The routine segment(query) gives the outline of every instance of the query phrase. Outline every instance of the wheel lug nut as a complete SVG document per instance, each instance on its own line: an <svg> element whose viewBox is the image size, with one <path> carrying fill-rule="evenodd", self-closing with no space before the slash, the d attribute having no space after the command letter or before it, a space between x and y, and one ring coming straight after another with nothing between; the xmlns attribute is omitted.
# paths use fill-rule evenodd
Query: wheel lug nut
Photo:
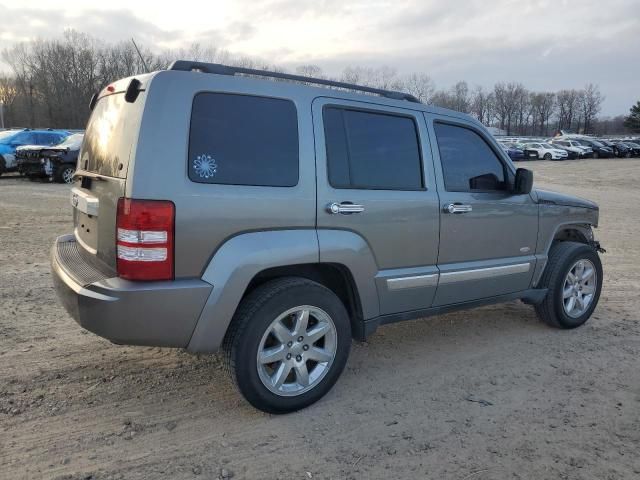
<svg viewBox="0 0 640 480"><path fill-rule="evenodd" d="M303 347L303 350L306 351L309 349L309 346L305 344Z"/></svg>
<svg viewBox="0 0 640 480"><path fill-rule="evenodd" d="M286 356L286 359L289 360L290 360L292 356L289 352Z"/></svg>
<svg viewBox="0 0 640 480"><path fill-rule="evenodd" d="M299 341L297 342L302 342L304 338L303 336L299 336L297 340Z"/></svg>
<svg viewBox="0 0 640 480"><path fill-rule="evenodd" d="M293 344L292 340L291 342L290 340L287 344L288 347L291 347Z"/></svg>
<svg viewBox="0 0 640 480"><path fill-rule="evenodd" d="M299 363L302 359L302 356L301 355L297 355L296 358L296 359Z"/></svg>

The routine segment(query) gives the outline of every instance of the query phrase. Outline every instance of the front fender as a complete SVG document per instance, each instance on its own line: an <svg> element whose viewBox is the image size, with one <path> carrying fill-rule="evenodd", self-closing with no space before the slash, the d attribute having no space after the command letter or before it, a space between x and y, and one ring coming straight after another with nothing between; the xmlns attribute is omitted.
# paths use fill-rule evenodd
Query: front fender
<svg viewBox="0 0 640 480"><path fill-rule="evenodd" d="M536 267L532 281L534 287L538 284L548 260L548 254L554 239L559 232L566 229L577 230L589 241L593 240L592 226L597 226L599 218L599 210L574 206L556 205L546 205L542 204L540 210L538 238L536 256L537 260Z"/></svg>

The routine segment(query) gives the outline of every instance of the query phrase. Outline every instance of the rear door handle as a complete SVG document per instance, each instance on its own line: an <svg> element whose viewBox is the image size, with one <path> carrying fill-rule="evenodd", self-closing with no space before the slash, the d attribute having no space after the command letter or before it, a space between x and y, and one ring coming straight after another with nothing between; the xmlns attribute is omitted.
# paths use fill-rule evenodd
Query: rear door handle
<svg viewBox="0 0 640 480"><path fill-rule="evenodd" d="M445 213L458 214L467 213L472 211L472 207L471 205L456 203L452 203L445 205L443 210Z"/></svg>
<svg viewBox="0 0 640 480"><path fill-rule="evenodd" d="M327 205L327 212L331 214L347 214L360 213L364 211L364 206L345 202L341 203L334 202Z"/></svg>

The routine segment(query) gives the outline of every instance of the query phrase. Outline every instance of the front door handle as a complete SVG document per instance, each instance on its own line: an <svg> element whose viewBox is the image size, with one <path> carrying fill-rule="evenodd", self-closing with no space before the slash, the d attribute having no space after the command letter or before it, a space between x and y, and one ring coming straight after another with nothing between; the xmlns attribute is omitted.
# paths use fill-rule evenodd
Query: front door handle
<svg viewBox="0 0 640 480"><path fill-rule="evenodd" d="M444 209L443 209L445 213L458 214L467 213L472 211L472 207L473 206L464 204L456 203L451 203L446 205L445 204Z"/></svg>
<svg viewBox="0 0 640 480"><path fill-rule="evenodd" d="M331 214L347 214L360 213L364 211L364 206L345 202L341 203L333 202L327 205L327 212Z"/></svg>

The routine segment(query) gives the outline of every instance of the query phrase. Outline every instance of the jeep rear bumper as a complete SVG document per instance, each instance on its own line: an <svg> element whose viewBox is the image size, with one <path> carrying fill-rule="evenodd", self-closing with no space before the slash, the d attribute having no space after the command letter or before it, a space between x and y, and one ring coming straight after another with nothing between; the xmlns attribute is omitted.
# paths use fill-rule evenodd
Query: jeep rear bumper
<svg viewBox="0 0 640 480"><path fill-rule="evenodd" d="M115 343L122 344L168 347L186 347L190 339L203 307L213 287L208 283L198 279L155 282L134 282L122 279L97 267L82 255L73 235L58 237L51 250L51 262L54 286L58 296L68 313L84 328Z"/></svg>

